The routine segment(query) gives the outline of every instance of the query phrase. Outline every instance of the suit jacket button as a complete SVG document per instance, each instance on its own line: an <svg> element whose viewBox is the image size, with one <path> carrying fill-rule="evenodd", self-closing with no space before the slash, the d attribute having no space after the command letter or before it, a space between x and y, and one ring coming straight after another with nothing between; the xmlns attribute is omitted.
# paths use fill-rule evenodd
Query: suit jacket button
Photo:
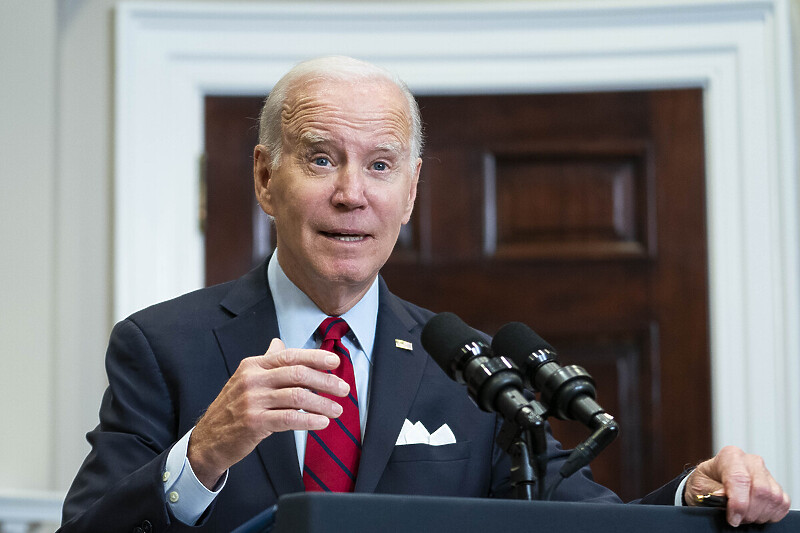
<svg viewBox="0 0 800 533"><path fill-rule="evenodd" d="M142 528L144 533L151 533L152 531L152 524L147 520L145 520L142 524Z"/></svg>
<svg viewBox="0 0 800 533"><path fill-rule="evenodd" d="M143 529L140 527L138 526L133 529L133 533L144 533Z"/></svg>

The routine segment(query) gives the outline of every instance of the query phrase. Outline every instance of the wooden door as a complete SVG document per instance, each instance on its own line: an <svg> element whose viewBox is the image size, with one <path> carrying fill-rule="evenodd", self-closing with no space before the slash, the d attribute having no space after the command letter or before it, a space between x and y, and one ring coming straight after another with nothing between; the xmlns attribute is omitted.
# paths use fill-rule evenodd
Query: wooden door
<svg viewBox="0 0 800 533"><path fill-rule="evenodd" d="M619 439L592 464L596 479L628 500L642 495L681 472L685 466L711 455L707 261L706 249L702 94L700 89L586 94L419 97L427 138L416 210L382 273L395 294L435 311L454 311L472 326L492 334L505 322L526 322L558 349L562 363L583 365L596 378L600 402L623 426ZM206 135L208 195L207 283L236 278L269 252L269 226L253 200L251 168L260 98L208 97L206 103ZM585 439L589 432L576 424L554 421L554 434L570 447Z"/></svg>

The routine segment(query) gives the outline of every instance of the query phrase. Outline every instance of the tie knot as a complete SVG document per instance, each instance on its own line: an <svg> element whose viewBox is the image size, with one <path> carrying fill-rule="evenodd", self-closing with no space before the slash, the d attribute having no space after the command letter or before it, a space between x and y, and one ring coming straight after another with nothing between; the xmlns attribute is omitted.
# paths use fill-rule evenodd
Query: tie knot
<svg viewBox="0 0 800 533"><path fill-rule="evenodd" d="M320 325L317 331L323 341L330 340L340 340L350 329L346 321L340 317L327 317Z"/></svg>

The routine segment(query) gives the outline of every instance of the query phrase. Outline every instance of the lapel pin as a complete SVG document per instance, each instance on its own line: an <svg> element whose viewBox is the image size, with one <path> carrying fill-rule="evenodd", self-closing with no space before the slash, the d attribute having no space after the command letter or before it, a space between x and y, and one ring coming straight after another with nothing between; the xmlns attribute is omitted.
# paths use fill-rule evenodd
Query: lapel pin
<svg viewBox="0 0 800 533"><path fill-rule="evenodd" d="M395 343L396 347L402 349L410 351L414 350L413 349L412 344L411 342L399 339L395 339Z"/></svg>

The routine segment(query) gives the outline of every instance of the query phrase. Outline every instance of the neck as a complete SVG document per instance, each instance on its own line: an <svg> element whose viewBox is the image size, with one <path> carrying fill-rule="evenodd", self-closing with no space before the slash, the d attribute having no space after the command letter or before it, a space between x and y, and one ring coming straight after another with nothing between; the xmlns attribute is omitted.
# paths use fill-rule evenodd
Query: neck
<svg viewBox="0 0 800 533"><path fill-rule="evenodd" d="M365 295L375 281L375 277L365 283L354 284L353 282L307 279L291 268L286 268L281 260L280 249L278 249L277 256L278 263L285 276L313 302L321 311L330 316L339 316L345 313L355 306Z"/></svg>
<svg viewBox="0 0 800 533"><path fill-rule="evenodd" d="M319 291L309 290L305 288L298 286L314 303L321 311L330 316L339 316L347 312L359 302L369 289L371 284L357 291L353 291L351 287L333 287L327 285Z"/></svg>

